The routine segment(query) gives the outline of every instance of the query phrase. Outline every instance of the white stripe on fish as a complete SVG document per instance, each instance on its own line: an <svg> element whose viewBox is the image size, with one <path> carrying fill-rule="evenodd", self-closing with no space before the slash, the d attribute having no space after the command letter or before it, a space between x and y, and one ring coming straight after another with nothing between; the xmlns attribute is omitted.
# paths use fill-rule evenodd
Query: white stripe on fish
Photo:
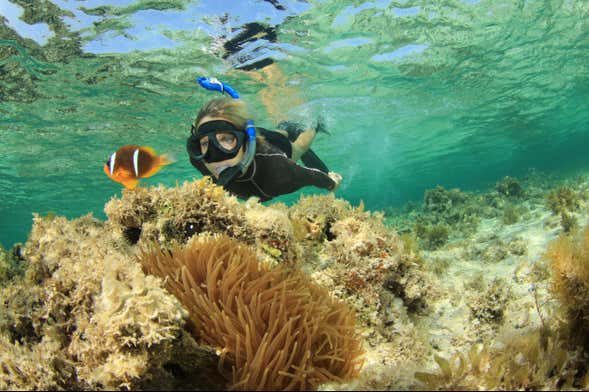
<svg viewBox="0 0 589 392"><path fill-rule="evenodd" d="M115 166L116 154L116 150L111 156L109 162L110 160L109 164L110 174L112 175L114 171Z"/></svg>
<svg viewBox="0 0 589 392"><path fill-rule="evenodd" d="M133 157L133 161L134 169L136 177L139 177L138 159L139 157L139 149L136 149L134 152Z"/></svg>

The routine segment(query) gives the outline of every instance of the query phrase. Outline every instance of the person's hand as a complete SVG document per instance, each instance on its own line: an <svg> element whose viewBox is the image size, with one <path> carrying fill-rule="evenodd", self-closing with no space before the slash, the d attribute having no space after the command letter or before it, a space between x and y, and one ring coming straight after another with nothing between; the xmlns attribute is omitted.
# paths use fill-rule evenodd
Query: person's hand
<svg viewBox="0 0 589 392"><path fill-rule="evenodd" d="M328 175L334 182L335 184L331 190L330 188L330 191L335 192L338 188L342 180L342 176L340 174L333 172L329 172Z"/></svg>

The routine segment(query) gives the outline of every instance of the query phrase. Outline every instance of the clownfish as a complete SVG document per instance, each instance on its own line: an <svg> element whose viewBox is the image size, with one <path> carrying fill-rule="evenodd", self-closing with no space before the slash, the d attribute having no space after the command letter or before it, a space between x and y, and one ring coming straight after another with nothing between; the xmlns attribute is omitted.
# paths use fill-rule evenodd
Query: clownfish
<svg viewBox="0 0 589 392"><path fill-rule="evenodd" d="M109 178L124 185L128 189L134 189L137 185L140 178L146 178L152 176L158 172L162 166L174 163L173 159L164 154L158 156L153 148L145 146L127 145L120 148L109 157L104 166L104 171Z"/></svg>

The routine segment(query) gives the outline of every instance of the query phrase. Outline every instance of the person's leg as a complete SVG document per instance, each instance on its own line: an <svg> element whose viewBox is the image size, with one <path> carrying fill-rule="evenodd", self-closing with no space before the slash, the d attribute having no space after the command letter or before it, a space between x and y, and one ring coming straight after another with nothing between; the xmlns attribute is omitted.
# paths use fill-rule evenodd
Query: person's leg
<svg viewBox="0 0 589 392"><path fill-rule="evenodd" d="M292 158L295 162L299 160L304 153L309 149L316 135L316 130L311 128L306 130L300 134L294 142L292 142Z"/></svg>

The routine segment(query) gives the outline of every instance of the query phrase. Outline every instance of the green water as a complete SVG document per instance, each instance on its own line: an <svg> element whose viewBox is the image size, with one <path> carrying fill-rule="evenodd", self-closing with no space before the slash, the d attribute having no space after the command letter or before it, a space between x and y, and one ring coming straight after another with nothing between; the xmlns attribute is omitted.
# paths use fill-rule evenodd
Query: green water
<svg viewBox="0 0 589 392"><path fill-rule="evenodd" d="M83 52L84 44L97 39L114 39L133 23L132 15L167 15L171 12L190 12L189 1L155 2L140 1L123 7L87 12L104 16L91 30L78 34L52 23L56 38L44 46L22 39L3 22L0 40L0 241L5 247L27 238L33 212L77 217L91 211L104 219L103 204L122 189L103 174L102 167L110 153L125 144L151 145L159 152L171 152L179 161L143 183L172 185L201 176L186 159L185 144L191 122L202 103L217 95L200 89L194 82L195 76L214 75L235 87L250 106L257 124L270 128L278 121L276 112L267 111L267 94L279 98L281 116L309 123L323 117L332 135L320 135L312 147L332 169L345 177L337 196L356 204L362 199L368 209L380 209L422 199L423 191L438 185L469 190L485 189L504 176L524 176L532 170L562 174L589 167L589 2L585 1L406 1L348 2L339 1L281 2L286 12L261 1L246 2L259 22L270 23L271 15L289 14L276 28L278 42L268 45L282 77L272 78L260 71L245 72L234 68L231 58L222 59L217 31L224 28L213 15L193 15L194 20L212 25L210 33L203 30L181 31L153 26L178 45L173 48L98 55ZM274 200L288 203L320 190L307 187L300 192ZM240 27L238 15L231 18L234 2L223 1L217 7L225 7L234 28ZM46 8L36 15L38 20L49 20Z"/></svg>

